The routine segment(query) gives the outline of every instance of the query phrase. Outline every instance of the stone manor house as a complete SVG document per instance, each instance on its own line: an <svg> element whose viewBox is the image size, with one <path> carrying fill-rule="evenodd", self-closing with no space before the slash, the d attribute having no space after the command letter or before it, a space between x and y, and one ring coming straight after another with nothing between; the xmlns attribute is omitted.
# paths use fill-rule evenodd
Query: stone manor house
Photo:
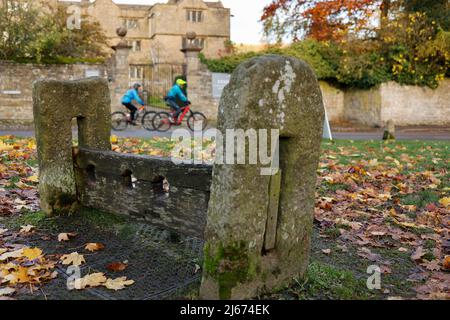
<svg viewBox="0 0 450 320"><path fill-rule="evenodd" d="M159 3L151 5L117 4L111 0L97 0L92 2L88 0L74 1L40 0L54 5L63 5L68 7L68 12L75 6L81 9L82 17L87 18L91 17L99 22L109 40L111 46L117 44L120 40L116 33L116 29L121 26L127 27L128 33L126 37L131 48L129 57L130 71L130 83L138 81L143 82L167 81L163 79L159 79L165 75L172 78L177 75L183 73L184 55L180 50L186 40L186 32L194 32L198 35L196 40L203 48L202 52L209 58L217 57L225 50L226 42L230 40L230 9L224 7L221 2L209 2L201 0L169 0L165 3Z"/></svg>

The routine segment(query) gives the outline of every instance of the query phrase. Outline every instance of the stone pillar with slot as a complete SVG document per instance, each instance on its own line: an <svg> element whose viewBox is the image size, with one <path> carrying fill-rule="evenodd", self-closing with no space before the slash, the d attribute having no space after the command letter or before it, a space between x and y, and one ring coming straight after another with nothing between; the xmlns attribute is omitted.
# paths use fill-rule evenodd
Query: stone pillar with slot
<svg viewBox="0 0 450 320"><path fill-rule="evenodd" d="M228 161L224 164L216 164L214 169L205 235L206 240L202 282L200 294L202 299L248 299L269 290L280 288L292 281L294 277L304 275L309 263L309 259L315 197L316 172L318 165L324 118L324 108L321 91L314 72L307 64L294 58L272 55L252 59L240 65L233 73L220 101L218 127L224 138L224 150L235 143L235 138L224 134L229 130L243 130L247 136L258 136L258 153L264 150L266 144L278 146L279 154L279 170L274 170L271 175L262 175L264 166L259 161L255 164L232 164ZM269 141L272 129L279 130L279 141ZM268 130L268 140L261 139L261 130ZM256 146L249 139L245 144L246 150Z"/></svg>
<svg viewBox="0 0 450 320"><path fill-rule="evenodd" d="M111 90L112 110L115 111L122 110L121 104L121 100L123 96L130 86L129 80L129 76L130 68L128 60L129 54L131 47L127 43L125 37L127 34L127 29L123 27L119 27L116 31L117 35L121 38L120 42L115 46L111 47L115 50L114 61L114 73L113 80L111 84Z"/></svg>
<svg viewBox="0 0 450 320"><path fill-rule="evenodd" d="M80 147L92 148L99 150L111 150L110 140L111 124L110 116L111 112L110 95L107 80L98 78L90 78L85 80L71 81L41 80L33 83L33 109L39 166L39 190L41 207L47 214L53 214L61 212L74 211L78 203L74 171L73 153L77 148L73 149L72 134L72 120L76 117L78 126L78 142Z"/></svg>

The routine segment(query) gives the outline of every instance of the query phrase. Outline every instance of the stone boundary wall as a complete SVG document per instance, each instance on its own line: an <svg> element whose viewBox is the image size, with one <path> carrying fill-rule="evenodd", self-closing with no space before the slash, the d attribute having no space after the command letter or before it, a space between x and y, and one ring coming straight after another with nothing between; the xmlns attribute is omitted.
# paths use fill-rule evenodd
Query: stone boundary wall
<svg viewBox="0 0 450 320"><path fill-rule="evenodd" d="M28 128L33 127L32 96L32 85L35 80L77 80L85 78L90 75L92 71L98 72L100 77L107 78L107 69L106 65L100 64L79 64L57 65L23 64L4 61L0 61L0 129L9 129Z"/></svg>
<svg viewBox="0 0 450 320"><path fill-rule="evenodd" d="M415 86L403 86L394 82L389 82L375 88L364 90L353 89L343 90L335 87L324 81L319 82L322 91L324 102L329 120L335 123L346 121L369 126L384 126L388 120L393 120L396 125L403 126L426 125L450 125L450 79L445 79L437 89ZM213 123L217 117L218 100L212 98L212 73L207 70L200 70L197 77L193 77L195 90L194 96L190 90L191 100L197 105L202 106L198 111L204 112Z"/></svg>
<svg viewBox="0 0 450 320"><path fill-rule="evenodd" d="M326 108L327 114L329 120L334 122L343 120L344 108L344 91L332 86L324 81L319 81L320 86L322 91L323 101Z"/></svg>
<svg viewBox="0 0 450 320"><path fill-rule="evenodd" d="M321 88L323 93L325 106L331 122L347 121L370 126L384 126L388 120L392 120L396 125L403 126L426 125L450 125L450 79L445 79L436 90L426 87L400 85L400 84L393 82L384 83L378 87L367 90L342 90L332 87L325 82L321 82Z"/></svg>
<svg viewBox="0 0 450 320"><path fill-rule="evenodd" d="M75 173L78 196L82 205L108 212L128 215L161 227L165 227L189 236L203 238L207 215L212 174L212 166L202 165L176 165L169 159L116 153L111 151L102 151L80 148L75 158Z"/></svg>
<svg viewBox="0 0 450 320"><path fill-rule="evenodd" d="M419 125L450 125L450 79L445 79L437 89L433 90L429 88L414 86L401 86L397 83L391 82L382 85L380 89L381 105L380 120L384 123L392 119L396 125L407 125L411 123Z"/></svg>
<svg viewBox="0 0 450 320"><path fill-rule="evenodd" d="M215 123L218 115L219 99L214 99L212 92L212 73L202 64L200 64L200 70L194 75L188 75L188 98L192 101L193 105L193 110L195 111L204 113L210 122Z"/></svg>
<svg viewBox="0 0 450 320"><path fill-rule="evenodd" d="M384 126L388 120L393 120L396 125L405 126L412 125L450 125L450 79L445 79L436 90L415 86L403 86L393 82L386 83L376 88L368 90L343 90L334 87L321 80L320 84L329 120L333 122L347 121L370 126ZM97 70L101 77L107 78L110 70L107 65L95 64L46 65L32 64L23 64L0 61L0 129L10 129L31 128L33 120L31 90L33 81L41 79L74 80L85 78L89 71ZM189 78L189 97L192 101L194 110L205 113L212 125L216 123L219 100L212 97L212 74L204 65L200 64L198 71L194 76ZM110 82L111 95L123 95L122 90L117 91ZM111 109L115 110L117 102L115 100Z"/></svg>

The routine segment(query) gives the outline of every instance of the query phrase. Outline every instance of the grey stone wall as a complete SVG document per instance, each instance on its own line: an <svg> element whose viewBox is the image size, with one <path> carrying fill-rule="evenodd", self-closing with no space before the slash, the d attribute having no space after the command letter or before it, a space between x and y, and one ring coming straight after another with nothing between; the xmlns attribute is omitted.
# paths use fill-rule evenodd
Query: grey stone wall
<svg viewBox="0 0 450 320"><path fill-rule="evenodd" d="M398 125L403 126L426 125L450 125L450 79L443 80L437 89L433 89L416 86L403 86L393 82L385 83L378 87L366 90L354 89L343 90L332 86L324 81L319 81L329 121L336 123L346 121L369 126L384 126L388 120L392 120ZM217 118L218 101L212 98L212 73L208 71L204 65L200 65L199 70L195 75L190 77L190 97L195 106L199 106L200 111L206 114L211 122L215 123Z"/></svg>
<svg viewBox="0 0 450 320"><path fill-rule="evenodd" d="M0 61L0 129L21 128L26 127L28 128L33 126L32 98L32 85L35 80L77 80L82 79L91 74L91 71L96 71L102 78L107 78L107 66L99 64L81 64L57 65L23 64Z"/></svg>
<svg viewBox="0 0 450 320"><path fill-rule="evenodd" d="M212 73L207 69L205 65L200 64L198 72L192 73L188 73L188 83L189 87L188 90L189 98L192 102L194 111L196 111L204 113L208 119L209 122L214 124L217 120L219 100L213 98L212 93Z"/></svg>
<svg viewBox="0 0 450 320"><path fill-rule="evenodd" d="M131 216L158 226L168 228L186 235L203 238L206 221L212 173L212 167L204 165L176 165L169 159L163 159L154 157L133 155L85 149L81 148L76 156L75 161L76 183L80 201L83 206L90 207L114 213Z"/></svg>
<svg viewBox="0 0 450 320"><path fill-rule="evenodd" d="M332 87L321 81L321 87L324 97L324 102L330 121L334 122L338 122L343 120L370 126L383 126L391 119L396 125L403 126L426 125L450 125L450 79L445 79L436 90L425 87L400 85L400 84L393 82L384 83L378 87L367 90L359 90L355 89L343 90Z"/></svg>

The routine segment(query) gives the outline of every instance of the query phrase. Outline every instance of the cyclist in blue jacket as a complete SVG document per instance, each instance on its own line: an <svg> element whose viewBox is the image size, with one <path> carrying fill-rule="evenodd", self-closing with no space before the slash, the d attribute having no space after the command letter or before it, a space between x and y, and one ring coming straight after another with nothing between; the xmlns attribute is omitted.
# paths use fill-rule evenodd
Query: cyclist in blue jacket
<svg viewBox="0 0 450 320"><path fill-rule="evenodd" d="M144 101L141 99L140 94L142 94L143 89L141 85L139 83L135 83L137 84L134 84L132 89L128 90L122 99L122 104L130 111L131 117L131 123L132 125L136 125L136 115L138 108L131 103L133 100L137 102L143 106L145 105Z"/></svg>
<svg viewBox="0 0 450 320"><path fill-rule="evenodd" d="M183 88L188 83L182 79L178 79L165 98L165 100L170 107L175 110L174 119L175 121L179 115L181 111L181 108L185 106L190 105L191 103L183 92ZM180 100L184 105L180 106L176 100Z"/></svg>

